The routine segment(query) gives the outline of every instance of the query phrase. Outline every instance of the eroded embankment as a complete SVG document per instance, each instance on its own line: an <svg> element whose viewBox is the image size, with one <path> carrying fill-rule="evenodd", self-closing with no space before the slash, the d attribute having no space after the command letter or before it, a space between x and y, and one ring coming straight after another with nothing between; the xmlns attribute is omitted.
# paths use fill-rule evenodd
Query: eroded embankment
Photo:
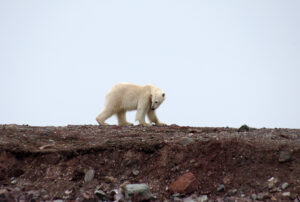
<svg viewBox="0 0 300 202"><path fill-rule="evenodd" d="M182 194L198 196L207 195L208 199L219 198L225 199L229 197L249 200L254 197L264 199L295 200L300 192L300 130L282 129L246 129L242 132L232 128L204 128L180 127L175 125L160 127L152 127L84 126L50 127L36 127L12 125L0 125L0 180L1 184L0 197L4 199L61 199L65 200L74 199L82 200L87 199L98 199L95 190L102 190L109 199L111 191L120 188L123 183L147 183L158 201L171 198L174 190L170 184L186 173L191 173L196 179L196 186L184 188L185 184L180 183ZM288 187L282 189L282 183L287 183ZM289 191L289 196L282 195Z"/></svg>

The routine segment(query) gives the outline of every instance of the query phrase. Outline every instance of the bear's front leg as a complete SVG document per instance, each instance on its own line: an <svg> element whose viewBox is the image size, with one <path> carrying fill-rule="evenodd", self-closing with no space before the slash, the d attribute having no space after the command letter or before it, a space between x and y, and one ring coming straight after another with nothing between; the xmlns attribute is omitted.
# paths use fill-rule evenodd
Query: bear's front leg
<svg viewBox="0 0 300 202"><path fill-rule="evenodd" d="M145 120L146 113L148 106L144 103L139 103L137 109L136 117L136 121L139 121L139 125L146 126L151 126L151 124L146 123Z"/></svg>
<svg viewBox="0 0 300 202"><path fill-rule="evenodd" d="M160 122L157 117L155 111L150 109L147 114L148 117L151 123L155 123L155 125L159 126L163 126L167 124L165 124Z"/></svg>

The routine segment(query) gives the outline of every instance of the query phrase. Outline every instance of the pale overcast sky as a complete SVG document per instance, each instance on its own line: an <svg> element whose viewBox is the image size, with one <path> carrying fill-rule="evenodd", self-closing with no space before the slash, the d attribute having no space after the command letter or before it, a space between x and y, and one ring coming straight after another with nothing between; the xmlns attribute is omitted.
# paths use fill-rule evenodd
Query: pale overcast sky
<svg viewBox="0 0 300 202"><path fill-rule="evenodd" d="M79 124L97 124L95 118L103 108L106 93L117 82L124 81L139 84L151 83L164 90L167 98L157 111L158 116L163 123L196 126L221 126L238 127L244 124L257 128L268 127L300 128L300 0L253 0L249 1L231 0L202 1L196 0L177 1L173 0L131 1L117 0L113 1L39 0L0 0L0 124L58 125ZM128 114L128 121L134 122L135 111ZM106 121L111 124L116 124L116 117Z"/></svg>

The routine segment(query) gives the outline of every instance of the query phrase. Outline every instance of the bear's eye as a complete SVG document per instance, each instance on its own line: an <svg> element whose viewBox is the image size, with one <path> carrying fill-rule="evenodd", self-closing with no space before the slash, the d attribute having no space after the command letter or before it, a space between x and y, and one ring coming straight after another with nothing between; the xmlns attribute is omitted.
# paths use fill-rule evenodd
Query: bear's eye
<svg viewBox="0 0 300 202"><path fill-rule="evenodd" d="M159 101L155 101L156 105L158 102Z"/></svg>

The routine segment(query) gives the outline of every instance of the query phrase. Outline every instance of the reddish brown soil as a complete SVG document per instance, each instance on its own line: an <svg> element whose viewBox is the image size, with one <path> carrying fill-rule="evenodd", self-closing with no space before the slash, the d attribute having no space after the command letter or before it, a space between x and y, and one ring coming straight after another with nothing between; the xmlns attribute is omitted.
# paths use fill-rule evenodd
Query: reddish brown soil
<svg viewBox="0 0 300 202"><path fill-rule="evenodd" d="M196 196L207 195L209 199L225 199L231 189L238 189L234 197L250 198L251 194L268 193L268 200L296 200L300 192L300 130L292 129L252 129L241 132L233 128L208 128L180 127L175 125L159 127L154 126L150 127L133 126L129 127L84 125L80 126L52 127L34 127L23 125L0 125L0 201L19 200L31 201L29 199L44 200L60 199L67 200L73 200L96 199L94 193L95 189L100 189L107 193L114 189L118 189L124 182L148 184L158 201L171 198L172 192L167 188L177 177L191 171L199 182L198 188L195 192ZM280 180L278 187L284 182L290 184L286 190L269 190L267 182L272 176ZM292 155L290 159L284 162L279 162L280 154L283 150ZM90 169L96 172L91 182L85 182L85 173ZM282 192L290 192L291 196L287 198L282 197ZM217 192L217 188L223 183L225 190Z"/></svg>

